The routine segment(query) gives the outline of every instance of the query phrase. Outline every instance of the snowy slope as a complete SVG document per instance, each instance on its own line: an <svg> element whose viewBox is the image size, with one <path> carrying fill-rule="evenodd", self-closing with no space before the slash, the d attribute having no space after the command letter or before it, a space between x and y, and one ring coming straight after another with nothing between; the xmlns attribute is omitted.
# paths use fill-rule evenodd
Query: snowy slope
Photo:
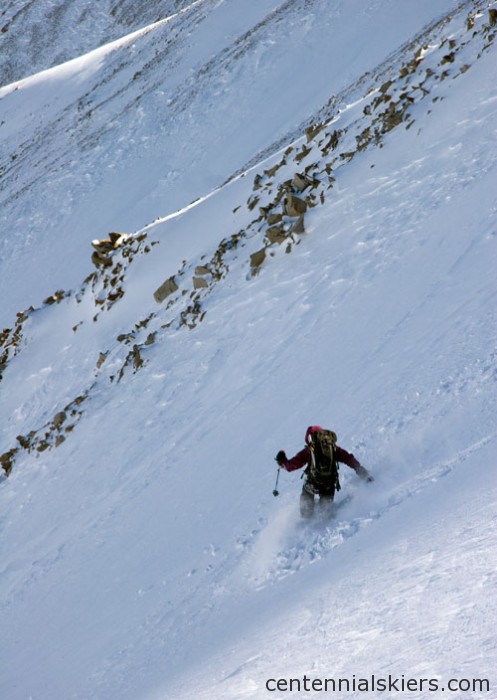
<svg viewBox="0 0 497 700"><path fill-rule="evenodd" d="M133 31L181 11L195 3L190 0L156 0L152 3L133 0L99 0L98 4L90 0L40 0L32 1L4 0L0 16L0 83L5 85L76 57Z"/></svg>
<svg viewBox="0 0 497 700"><path fill-rule="evenodd" d="M331 98L423 28L425 24L457 5L456 0L421 0L407 9L395 0L365 3L361 0L251 0L207 1L192 3L187 10L102 47L71 62L0 89L0 182L0 296L7 301L1 306L1 327L11 324L14 314L61 288L72 290L89 271L89 241L112 231L130 232L211 192L273 142L283 138L328 103ZM29 285L16 283L28 277Z"/></svg>
<svg viewBox="0 0 497 700"><path fill-rule="evenodd" d="M2 377L1 453L15 447L11 477L0 485L2 545L1 564L2 669L0 695L9 698L210 698L321 697L327 693L267 691L266 679L393 676L417 679L490 679L491 690L455 691L449 698L495 697L495 476L496 128L495 45L485 2L475 18L469 4L375 73L372 69L349 104L343 104L309 143L303 135L261 164L191 206L146 227L114 253L111 267L22 317ZM280 476L280 499L272 498L275 451L300 449L307 424L328 424L377 478L365 487L342 468L343 495L354 494L332 523L301 528L297 513L299 474ZM259 214L297 169L316 179L302 235L285 232L284 244L269 243L267 221ZM152 293L172 275L179 289L158 305ZM266 259L256 268L250 256L263 249ZM194 289L192 277L205 277L208 286ZM337 129L341 132L336 148L325 149ZM426 686L412 697L436 697ZM195 272L199 265L210 267L211 275Z"/></svg>

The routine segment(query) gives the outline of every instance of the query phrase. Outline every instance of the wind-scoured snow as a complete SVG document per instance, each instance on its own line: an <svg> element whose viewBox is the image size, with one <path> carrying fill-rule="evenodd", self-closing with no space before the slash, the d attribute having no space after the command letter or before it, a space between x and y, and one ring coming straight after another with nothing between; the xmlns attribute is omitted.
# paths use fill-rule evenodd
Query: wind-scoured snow
<svg viewBox="0 0 497 700"><path fill-rule="evenodd" d="M0 484L1 698L130 700L330 697L332 692L276 686L278 679L414 678L413 698L491 699L495 696L496 478L496 281L497 89L494 78L496 50L486 2L405 4L370 0L366 3L253 3L241 13L237 2L204 3L130 41L125 40L2 90L0 110L13 143L17 137L13 115L21 105L28 138L45 128L48 140L28 146L4 212L12 232L37 211L42 222L55 222L28 239L47 276L36 276L16 235L2 242L12 293L5 324L32 299L34 308L18 318L1 377L0 454L13 449L11 475ZM352 452L376 477L366 485L343 465L335 519L302 524L298 516L299 473L280 473L278 499L273 497L276 452L301 450L306 426L317 422L336 430L340 445ZM132 76L167 26L179 38L176 69L165 60L170 80L186 81L179 68L226 36L226 53L217 45L212 70L190 74L188 104L172 140L158 115L147 112L133 138L140 105ZM273 200L279 186L303 168L319 182L302 234L288 234L282 245L268 243L266 222L257 209ZM120 227L135 234L90 279L90 241ZM297 126L349 85L351 100L337 105L320 135L308 142ZM66 206L59 174L44 158L65 162L72 148L75 171L85 168L89 178ZM99 84L102 100L95 116L102 131L74 120L72 104ZM177 172L153 206L150 191L161 186L149 159L167 151ZM303 59L306 40L311 50L343 67L330 79ZM116 133L126 140L125 163L99 181L102 166L115 160ZM405 108L391 129L382 99L386 91ZM244 164L289 133L291 137L282 148L248 170ZM249 67L259 54L258 78L273 90L272 115ZM152 294L170 276L179 288L159 305ZM297 85L291 112L277 60ZM485 685L448 691L449 680L489 680ZM78 212L80 226L66 242L61 233ZM334 129L341 134L338 147L328 153L325 145ZM151 65L148 84L167 79ZM250 263L263 246L266 255L260 267ZM201 274L208 286L193 289L192 277ZM41 184L47 177L54 188L42 199ZM405 697L395 689L367 697ZM59 289L67 291L47 304L42 297ZM365 698L365 691L351 689L342 697ZM414 46L405 43L433 22ZM58 135L47 135L62 114ZM118 121L105 137L103 123Z"/></svg>

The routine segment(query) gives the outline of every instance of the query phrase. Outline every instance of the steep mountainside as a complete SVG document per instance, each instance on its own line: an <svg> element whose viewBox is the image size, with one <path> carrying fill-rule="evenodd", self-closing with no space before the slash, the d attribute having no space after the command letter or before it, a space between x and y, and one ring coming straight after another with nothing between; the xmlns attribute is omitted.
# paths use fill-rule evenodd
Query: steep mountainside
<svg viewBox="0 0 497 700"><path fill-rule="evenodd" d="M364 2L360 0L255 0L251 2L207 0L190 5L188 10L47 72L0 89L1 180L0 185L0 297L7 300L0 309L2 327L11 323L15 314L60 288L74 289L89 272L88 242L111 231L132 232L160 217L173 212L213 190L278 139L282 139L322 109L330 99L401 46L429 22L457 4L454 0L421 0L407 10L395 0ZM27 277L29 285L17 283Z"/></svg>
<svg viewBox="0 0 497 700"><path fill-rule="evenodd" d="M234 2L201 3L169 21L0 91L0 118L9 150L27 133L25 145L9 165L5 202L11 236L4 244L4 267L12 292L0 343L0 462L8 475L0 484L2 663L1 698L226 700L326 696L341 678L349 698L374 694L372 677L407 683L414 698L482 699L494 696L495 614L496 391L497 371L496 277L497 91L495 80L497 2L417 3L415 8L391 2L295 2L254 3L242 14ZM301 523L298 515L299 473L279 475L279 498L273 498L276 451L297 452L308 424L327 424L376 478L366 485L343 465L335 519ZM161 41L177 41L162 69L151 59ZM318 55L344 68L331 78L309 57ZM153 99L175 94L168 121ZM164 185L158 164L166 153L170 177ZM69 222L79 220L73 238L63 238ZM19 243L21 224L31 233ZM29 249L41 254L27 265ZM387 697L403 695L396 684ZM83 100L82 117L73 110Z"/></svg>

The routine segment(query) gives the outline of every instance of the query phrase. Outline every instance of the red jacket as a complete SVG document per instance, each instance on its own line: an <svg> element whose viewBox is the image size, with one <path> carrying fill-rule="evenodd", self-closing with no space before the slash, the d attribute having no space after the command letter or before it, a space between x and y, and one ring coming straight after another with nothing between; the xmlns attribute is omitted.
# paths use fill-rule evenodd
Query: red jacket
<svg viewBox="0 0 497 700"><path fill-rule="evenodd" d="M311 453L309 447L306 446L292 458L281 464L282 468L290 472L297 470L303 467L311 467ZM337 445L335 451L336 458L338 462L343 463L355 470L361 466L357 459L353 455Z"/></svg>
<svg viewBox="0 0 497 700"><path fill-rule="evenodd" d="M281 463L280 466L289 472L305 467L311 467L311 454L310 449L307 445L292 458ZM358 461L353 455L337 445L335 448L335 453L337 461L345 464L356 471L363 469ZM322 428L319 426L311 426L306 430L305 442L308 443L310 434L315 431Z"/></svg>

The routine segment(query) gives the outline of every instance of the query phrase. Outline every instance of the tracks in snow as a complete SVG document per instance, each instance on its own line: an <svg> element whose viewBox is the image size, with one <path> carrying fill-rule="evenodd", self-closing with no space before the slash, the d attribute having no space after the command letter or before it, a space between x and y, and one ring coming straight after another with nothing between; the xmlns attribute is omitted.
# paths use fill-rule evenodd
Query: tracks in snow
<svg viewBox="0 0 497 700"><path fill-rule="evenodd" d="M340 507L336 518L326 521L317 517L313 522L303 522L299 520L296 503L284 505L262 529L254 531L244 544L249 550L242 562L247 567L250 585L259 590L276 583L323 559L394 509L404 504L411 498L421 496L426 490L461 466L479 450L497 438L497 433L492 433L473 443L450 459L441 461L426 469L408 484L400 484L393 492L381 494L382 483L379 479L372 487L351 485L344 488L345 495L339 495L336 502L339 506L342 500L351 500Z"/></svg>

